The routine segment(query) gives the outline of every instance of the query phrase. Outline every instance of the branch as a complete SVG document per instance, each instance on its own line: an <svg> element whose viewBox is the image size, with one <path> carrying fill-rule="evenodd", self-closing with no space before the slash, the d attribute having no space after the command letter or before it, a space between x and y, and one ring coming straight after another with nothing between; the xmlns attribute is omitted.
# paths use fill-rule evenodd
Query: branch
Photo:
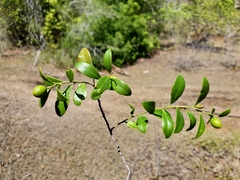
<svg viewBox="0 0 240 180"><path fill-rule="evenodd" d="M125 119L114 125L111 129L112 132L115 128L123 123L126 123L128 119L127 117L126 119Z"/></svg>
<svg viewBox="0 0 240 180"><path fill-rule="evenodd" d="M115 126L112 128L111 128L107 119L104 111L103 110L100 99L96 100L98 101L98 105L101 112L103 118L105 122L109 132L112 139L112 140L116 146L117 148L118 153L121 157L124 164L128 171L128 173L127 180L129 180L131 175L131 171L121 151L120 147L116 141L114 137L112 132L115 127ZM124 120L121 123L120 121L120 124L126 122L127 120L128 119ZM118 126L119 124L119 123L117 124Z"/></svg>
<svg viewBox="0 0 240 180"><path fill-rule="evenodd" d="M110 127L109 123L107 119L104 111L103 110L100 99L96 100L98 101L98 105L101 112L103 118L105 122L111 136L112 136L112 131Z"/></svg>
<svg viewBox="0 0 240 180"><path fill-rule="evenodd" d="M122 159L122 160L128 171L128 173L127 180L129 180L131 175L131 171L126 161L125 160L125 159L121 151L120 147L117 143L113 135L111 135L111 137L113 141L117 148L118 152Z"/></svg>

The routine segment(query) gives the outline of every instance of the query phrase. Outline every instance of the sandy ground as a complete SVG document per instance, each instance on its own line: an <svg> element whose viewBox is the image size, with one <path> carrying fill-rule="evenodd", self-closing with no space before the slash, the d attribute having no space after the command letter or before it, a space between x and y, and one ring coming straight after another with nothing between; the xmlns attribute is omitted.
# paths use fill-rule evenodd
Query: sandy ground
<svg viewBox="0 0 240 180"><path fill-rule="evenodd" d="M127 76L114 74L129 84L133 92L132 97L122 97L112 92L107 92L101 99L107 117L111 126L129 116L130 109L128 103L134 104L137 112L142 112L141 101L146 100L156 100L158 107L168 105L171 87L176 76L180 74L185 78L187 86L184 94L177 104L186 105L194 105L201 87L202 76L206 77L211 85L210 92L203 104L206 109L210 110L214 106L218 112L231 107L231 117L222 118L223 126L222 130L215 130L210 125L206 125L206 131L202 137L195 140L196 127L192 132L183 132L168 139L164 138L159 119L149 116L149 125L148 132L144 135L137 131L129 128L124 124L114 130L114 135L132 171L132 180L139 180L155 179L171 180L240 179L240 132L240 73L238 64L234 65L235 61L240 63L240 52L235 49L231 49L215 52L179 47L175 47L172 51L160 51L150 59L141 59L134 65L124 69L131 75ZM56 96L56 91L52 92L45 107L41 110L38 106L38 100L31 95L31 91L34 86L41 83L37 70L32 68L34 60L31 55L25 55L20 51L9 56L0 58L0 180L47 180L88 180L117 180L126 179L127 173L115 146L110 138L105 124L102 118L96 102L89 98L78 108L71 103L65 116L60 118L55 114L54 107ZM65 70L58 69L51 65L41 65L45 74L65 79ZM76 74L78 80L86 79L80 74Z"/></svg>

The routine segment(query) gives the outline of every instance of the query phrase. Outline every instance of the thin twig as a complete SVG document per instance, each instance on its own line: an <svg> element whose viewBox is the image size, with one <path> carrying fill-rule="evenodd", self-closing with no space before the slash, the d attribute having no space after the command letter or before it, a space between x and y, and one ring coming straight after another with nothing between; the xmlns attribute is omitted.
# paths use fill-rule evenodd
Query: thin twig
<svg viewBox="0 0 240 180"><path fill-rule="evenodd" d="M105 122L109 132L112 139L112 140L116 146L117 148L118 153L122 159L122 160L124 164L127 169L128 173L127 180L129 180L131 175L131 171L121 151L120 147L116 141L113 135L112 131L114 128L115 127L111 128L107 119L104 111L102 107L100 99L98 99L98 105L101 112L103 118ZM120 124L124 122L123 120L121 123L120 121Z"/></svg>
<svg viewBox="0 0 240 180"><path fill-rule="evenodd" d="M103 110L100 99L96 100L98 101L98 105L101 112L103 118L106 124L110 134L112 137L112 132L108 121L106 117L105 112Z"/></svg>
<svg viewBox="0 0 240 180"><path fill-rule="evenodd" d="M126 161L125 160L125 159L121 151L120 147L116 141L113 135L111 135L111 137L113 141L117 148L118 152L122 159L122 160L128 171L128 173L127 180L129 180L131 175L131 171Z"/></svg>
<svg viewBox="0 0 240 180"><path fill-rule="evenodd" d="M126 123L128 119L127 118L114 125L111 129L112 132L115 128L123 123Z"/></svg>

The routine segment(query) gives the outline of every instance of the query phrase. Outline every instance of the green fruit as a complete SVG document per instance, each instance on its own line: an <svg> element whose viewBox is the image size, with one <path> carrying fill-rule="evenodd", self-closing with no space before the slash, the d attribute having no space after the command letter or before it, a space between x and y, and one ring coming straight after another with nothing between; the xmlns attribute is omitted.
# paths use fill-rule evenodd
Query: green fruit
<svg viewBox="0 0 240 180"><path fill-rule="evenodd" d="M32 93L35 97L39 98L42 97L47 94L47 88L46 87L42 85L38 85L37 87L36 85L32 91Z"/></svg>
<svg viewBox="0 0 240 180"><path fill-rule="evenodd" d="M214 117L210 120L210 124L213 125L211 126L218 129L222 127L222 123L219 118L215 117Z"/></svg>

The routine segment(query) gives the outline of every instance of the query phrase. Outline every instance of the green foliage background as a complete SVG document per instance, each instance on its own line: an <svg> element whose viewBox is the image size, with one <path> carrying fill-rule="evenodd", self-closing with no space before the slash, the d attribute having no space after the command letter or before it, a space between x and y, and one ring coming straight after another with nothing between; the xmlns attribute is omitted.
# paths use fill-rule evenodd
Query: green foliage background
<svg viewBox="0 0 240 180"><path fill-rule="evenodd" d="M102 67L102 62L101 58L103 54L108 48L112 49L114 55L113 59L115 65L120 66L132 64L140 57L150 57L160 46L161 42L160 35L162 32L172 34L178 39L186 37L193 26L198 31L205 28L207 35L224 35L228 27L237 32L240 28L239 11L234 9L234 5L232 0L207 0L177 1L181 3L173 3L163 0L88 0L2 0L0 3L0 21L1 29L5 27L8 38L14 46L34 46L38 48L44 48L49 52L56 50L65 56L59 55L57 61L64 65L63 61L69 61L66 55L72 59L76 59L77 54L82 47L87 47L96 59L93 59L94 64L100 68ZM59 60L62 56L67 59ZM72 65L76 62L70 61Z"/></svg>
<svg viewBox="0 0 240 180"><path fill-rule="evenodd" d="M160 10L164 16L163 18L164 20L165 30L175 35L179 38L184 37L186 38L193 27L199 33L202 29L206 35L211 35L224 36L229 30L233 32L234 31L236 32L240 30L240 12L234 8L234 4L232 0L196 0L191 3L184 3L179 6L173 3L168 4L162 8Z"/></svg>
<svg viewBox="0 0 240 180"><path fill-rule="evenodd" d="M99 1L88 1L83 10L79 12L75 12L75 18L73 19L74 23L68 23L69 32L64 39L62 44L73 58L81 48L86 47L91 51L96 59L94 59L94 63L99 67L102 65L101 60L99 59L108 48L112 49L114 53L114 62L117 66L121 66L125 64L133 64L137 58L148 56L154 49L159 48L158 34L159 34L162 28L156 28L157 24L157 16L153 13L151 8L145 8L147 4L144 7L144 0L141 5L138 1L131 0L125 1L109 1L103 0ZM85 11L83 15L80 14Z"/></svg>

